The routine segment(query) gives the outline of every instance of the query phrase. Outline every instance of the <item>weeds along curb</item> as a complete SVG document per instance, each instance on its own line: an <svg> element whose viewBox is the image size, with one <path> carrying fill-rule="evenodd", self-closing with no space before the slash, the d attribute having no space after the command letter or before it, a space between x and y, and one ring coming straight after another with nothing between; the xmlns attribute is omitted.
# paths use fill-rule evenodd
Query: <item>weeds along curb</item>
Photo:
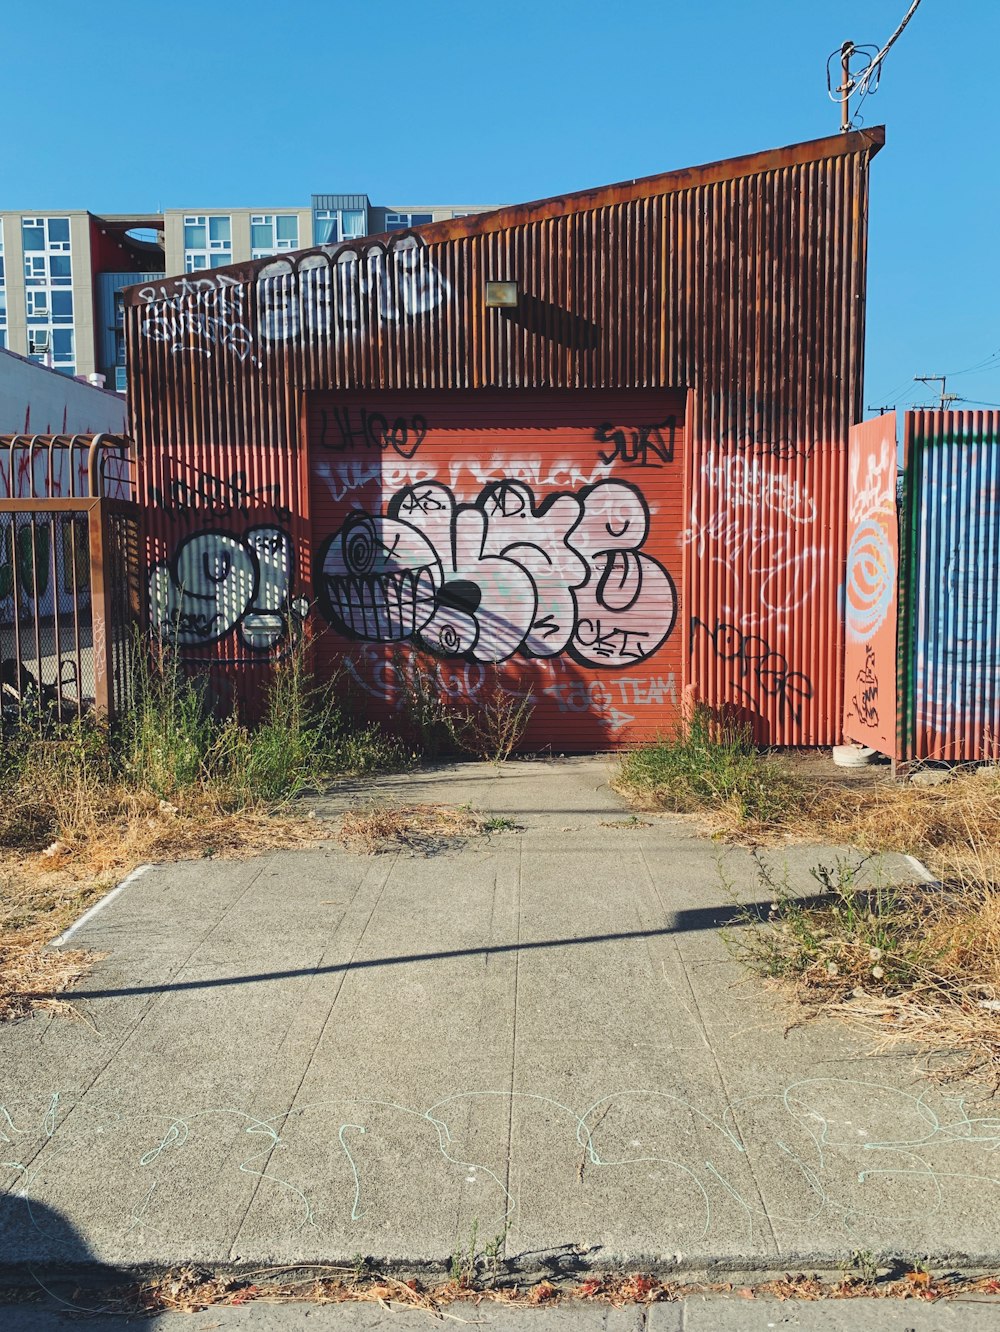
<svg viewBox="0 0 1000 1332"><path fill-rule="evenodd" d="M597 1303L621 1306L673 1302L697 1295L740 1295L746 1298L797 1300L873 1298L887 1300L919 1298L932 1303L975 1293L997 1295L1000 1291L997 1265L957 1265L923 1259L912 1264L896 1257L862 1274L853 1261L816 1267L790 1263L782 1268L725 1266L691 1269L661 1263L658 1276L652 1267L586 1265L570 1272L557 1265L528 1276L502 1264L495 1277L479 1275L469 1281L448 1279L447 1263L376 1263L357 1254L350 1263L179 1265L148 1264L121 1266L99 1262L50 1265L0 1264L0 1313L7 1304L24 1305L26 1294L42 1295L81 1314L154 1314L173 1311L189 1312L254 1302L315 1304L377 1302L435 1310L458 1302L486 1300L522 1306Z"/></svg>
<svg viewBox="0 0 1000 1332"><path fill-rule="evenodd" d="M108 905L132 883L155 867L147 862L137 867L88 909L56 939L47 946L55 948L64 947L79 929Z"/></svg>

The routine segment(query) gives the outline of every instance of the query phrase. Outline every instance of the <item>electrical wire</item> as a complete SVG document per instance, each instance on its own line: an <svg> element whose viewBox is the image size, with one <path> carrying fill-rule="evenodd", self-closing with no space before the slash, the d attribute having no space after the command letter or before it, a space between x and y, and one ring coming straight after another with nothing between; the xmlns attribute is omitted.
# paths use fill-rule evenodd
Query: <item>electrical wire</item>
<svg viewBox="0 0 1000 1332"><path fill-rule="evenodd" d="M848 102L851 97L856 97L855 112L850 121L852 125L866 97L878 91L882 63L889 51L898 39L916 12L921 0L912 0L910 7L896 29L886 43L869 61L857 78L848 74L848 86L834 88L831 76L831 62L843 53L839 50L828 56L827 67L828 94L833 101L840 103ZM875 48L868 46L852 46L847 58L858 52L866 52Z"/></svg>

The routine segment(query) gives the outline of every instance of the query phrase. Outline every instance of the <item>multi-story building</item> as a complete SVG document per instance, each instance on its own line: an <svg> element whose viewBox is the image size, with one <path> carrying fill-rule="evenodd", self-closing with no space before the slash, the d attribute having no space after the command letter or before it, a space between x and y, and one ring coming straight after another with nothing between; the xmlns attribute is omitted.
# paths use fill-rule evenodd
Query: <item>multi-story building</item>
<svg viewBox="0 0 1000 1332"><path fill-rule="evenodd" d="M63 374L90 380L124 392L125 382L121 292L128 286L154 283L168 275L214 269L278 253L409 228L442 219L489 211L494 205L373 205L366 194L315 194L310 207L231 208L199 206L125 215L98 215L83 209L0 211L0 346L42 363Z"/></svg>

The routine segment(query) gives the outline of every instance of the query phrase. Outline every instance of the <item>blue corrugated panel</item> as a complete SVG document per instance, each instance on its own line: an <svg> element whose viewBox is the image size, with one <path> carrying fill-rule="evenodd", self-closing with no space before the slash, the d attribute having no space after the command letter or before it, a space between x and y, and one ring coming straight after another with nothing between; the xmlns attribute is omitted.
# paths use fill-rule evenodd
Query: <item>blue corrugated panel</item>
<svg viewBox="0 0 1000 1332"><path fill-rule="evenodd" d="M1000 757L1000 416L992 413L927 413L912 413L908 491L912 553L908 574L912 653L912 689L909 703L914 757L957 760Z"/></svg>
<svg viewBox="0 0 1000 1332"><path fill-rule="evenodd" d="M108 387L112 387L111 380L118 379L116 368L124 365L124 340L120 308L116 307L115 294L126 287L162 281L165 275L161 273L140 273L130 272L105 272L97 275L98 351L97 361L99 369L109 377Z"/></svg>

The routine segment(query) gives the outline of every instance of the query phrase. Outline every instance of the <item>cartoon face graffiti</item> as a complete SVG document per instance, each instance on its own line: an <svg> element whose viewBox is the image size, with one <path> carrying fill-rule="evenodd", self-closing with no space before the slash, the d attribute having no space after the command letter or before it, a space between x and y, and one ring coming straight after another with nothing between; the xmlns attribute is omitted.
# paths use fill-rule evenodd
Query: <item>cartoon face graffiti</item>
<svg viewBox="0 0 1000 1332"><path fill-rule="evenodd" d="M156 633L182 647L217 642L236 630L241 643L255 652L267 652L279 644L286 635L289 616L301 621L307 607L300 599L289 601L293 556L290 536L277 527L259 526L240 536L217 532L199 532L181 542L170 565L155 566L150 577L151 622Z"/></svg>
<svg viewBox="0 0 1000 1332"><path fill-rule="evenodd" d="M354 512L320 552L318 578L323 613L347 636L380 643L415 638L436 654L486 663L504 661L518 652L530 657L548 657L564 653L589 666L622 667L642 660L657 650L670 634L676 614L676 596L670 575L654 558L639 550L648 536L648 511L640 492L624 482L600 482L576 493L551 495L537 505L530 486L514 481L490 484L471 505L457 502L448 486L430 480L405 487L392 498L385 516Z"/></svg>
<svg viewBox="0 0 1000 1332"><path fill-rule="evenodd" d="M435 611L437 595L443 581L440 562L433 547L420 533L406 523L360 513L352 516L329 544L321 565L321 599L330 619L352 636L382 641L397 641L408 638L425 626Z"/></svg>

